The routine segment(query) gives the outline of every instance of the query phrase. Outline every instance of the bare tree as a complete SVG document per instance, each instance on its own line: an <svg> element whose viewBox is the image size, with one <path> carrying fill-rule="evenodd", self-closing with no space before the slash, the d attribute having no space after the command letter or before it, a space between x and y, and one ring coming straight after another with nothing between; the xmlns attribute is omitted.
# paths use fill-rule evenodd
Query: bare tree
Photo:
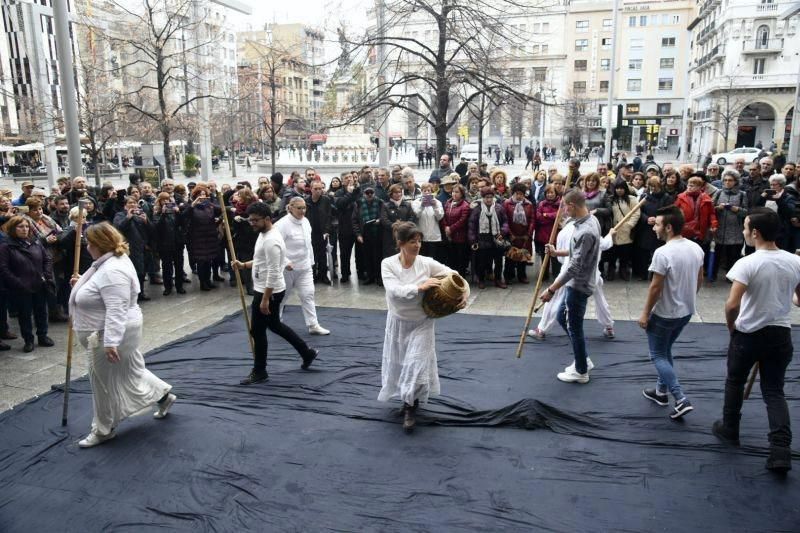
<svg viewBox="0 0 800 533"><path fill-rule="evenodd" d="M716 132L722 136L724 145L722 151L727 151L729 148L729 140L732 128L737 124L740 116L748 104L743 94L737 91L736 80L736 76L725 76L725 86L719 90L713 101L713 106L711 114L711 120L709 124L711 130Z"/></svg>
<svg viewBox="0 0 800 533"><path fill-rule="evenodd" d="M468 100L467 109L470 115L474 120L477 129L478 145L478 166L483 162L484 131L489 122L494 112L498 109L502 102L492 93L481 93L478 97Z"/></svg>
<svg viewBox="0 0 800 533"><path fill-rule="evenodd" d="M386 108L402 109L412 117L430 125L435 133L438 154L446 151L448 131L455 125L470 103L481 95L492 93L527 101L536 98L519 90L511 81L511 76L502 59L514 43L523 43L525 38L508 31L507 23L510 17L528 15L553 3L549 0L528 1L516 0L399 0L385 3L383 25L359 41L348 42L379 70L379 74L366 89L357 103L352 107L348 122L354 123L375 112L385 115ZM375 59L375 50L381 46L386 50L385 58L379 65ZM459 93L468 95L458 102Z"/></svg>
<svg viewBox="0 0 800 533"><path fill-rule="evenodd" d="M562 140L567 147L573 146L577 149L581 145L584 138L588 138L591 130L591 118L589 112L593 103L591 99L587 98L579 93L572 92L562 103L561 101L557 107L563 126L561 130L562 136Z"/></svg>
<svg viewBox="0 0 800 533"><path fill-rule="evenodd" d="M129 1L115 0L113 5L123 15L110 39L125 51L127 58L119 67L126 77L123 105L156 124L162 140L166 166L167 177L172 178L170 139L175 129L180 127L182 115L189 111L196 101L210 97L207 80L207 73L201 56L206 48L217 39L215 35L209 35L211 26L202 20L196 0L138 0L134 3ZM199 61L186 63L188 58L199 57Z"/></svg>

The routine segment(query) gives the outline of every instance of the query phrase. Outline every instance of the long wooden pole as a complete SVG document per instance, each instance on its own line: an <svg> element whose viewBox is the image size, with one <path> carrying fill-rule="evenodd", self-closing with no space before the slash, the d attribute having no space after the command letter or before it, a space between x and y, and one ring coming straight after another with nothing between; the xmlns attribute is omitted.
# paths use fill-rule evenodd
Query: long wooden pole
<svg viewBox="0 0 800 533"><path fill-rule="evenodd" d="M550 255L545 253L542 262L536 285L535 286L533 295L524 326L521 334L516 353L517 358L521 357L527 333L534 311L539 292L540 291L544 276L547 271ZM561 203L557 212L553 227L548 241L550 245L554 245L561 221L564 209L563 196ZM565 187L565 192L571 187L571 173L567 179Z"/></svg>
<svg viewBox="0 0 800 533"><path fill-rule="evenodd" d="M66 427L68 418L68 411L72 357L73 353L74 333L72 325L72 317L70 316L68 320L67 353L63 408L61 425ZM73 277L79 275L82 233L84 221L84 205L83 200L78 200L78 218L76 222L73 269Z"/></svg>
<svg viewBox="0 0 800 533"><path fill-rule="evenodd" d="M240 273L238 269L234 268L234 273L240 298L243 314L247 329L247 333L249 342L254 359L255 357L255 350L254 343L251 332L251 327L250 318L245 298L245 295ZM223 218L224 226L230 257L232 262L237 261L226 208L221 193L217 190L217 196L221 209Z"/></svg>
<svg viewBox="0 0 800 533"><path fill-rule="evenodd" d="M759 373L760 365L757 361L752 368L743 396L744 400L748 399L752 390L757 374Z"/></svg>
<svg viewBox="0 0 800 533"><path fill-rule="evenodd" d="M646 198L644 198L638 202L620 221L620 222L613 227L613 231L617 231L632 217L634 213L642 207L646 201ZM534 308L534 314L542 309L546 302L541 302Z"/></svg>

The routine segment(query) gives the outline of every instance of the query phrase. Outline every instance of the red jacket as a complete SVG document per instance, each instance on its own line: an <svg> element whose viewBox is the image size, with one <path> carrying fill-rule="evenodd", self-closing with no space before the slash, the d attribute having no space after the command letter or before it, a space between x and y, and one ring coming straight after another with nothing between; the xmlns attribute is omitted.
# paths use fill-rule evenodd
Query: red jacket
<svg viewBox="0 0 800 533"><path fill-rule="evenodd" d="M696 206L694 199L686 191L678 195L674 205L681 209L685 219L685 223L682 232L682 236L691 239L701 241L705 240L709 228L717 229L718 224L712 198L707 194L702 191L697 199L698 205Z"/></svg>
<svg viewBox="0 0 800 533"><path fill-rule="evenodd" d="M467 243L468 224L470 213L470 205L466 200L462 200L459 204L455 205L451 197L444 205L444 216L440 222L440 226L444 234L446 227L450 227L450 234L449 241L456 243Z"/></svg>
<svg viewBox="0 0 800 533"><path fill-rule="evenodd" d="M506 213L509 227L511 245L517 247L526 249L530 252L533 252L532 245L532 239L534 231L536 227L536 213L532 203L528 199L523 199L523 207L526 218L526 224L518 224L513 222L514 213L516 205L512 199L509 199L504 202L503 206Z"/></svg>
<svg viewBox="0 0 800 533"><path fill-rule="evenodd" d="M536 215L536 230L534 240L536 242L544 244L549 242L550 236L560 204L560 198L553 202L546 199L537 204Z"/></svg>

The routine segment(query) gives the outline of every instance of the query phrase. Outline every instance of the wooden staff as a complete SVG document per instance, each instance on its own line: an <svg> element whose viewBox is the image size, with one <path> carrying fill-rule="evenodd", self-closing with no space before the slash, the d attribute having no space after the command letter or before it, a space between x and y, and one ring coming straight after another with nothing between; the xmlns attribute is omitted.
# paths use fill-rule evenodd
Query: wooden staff
<svg viewBox="0 0 800 533"><path fill-rule="evenodd" d="M72 325L72 317L70 316L68 321L67 353L65 382L64 389L64 397L61 426L67 426L69 396L71 373L72 356L74 339L74 331ZM78 217L76 224L74 251L73 271L72 276L74 277L79 274L80 264L81 244L84 219L84 200L78 200Z"/></svg>
<svg viewBox="0 0 800 533"><path fill-rule="evenodd" d="M743 397L746 401L749 397L752 389L754 385L755 380L760 368L760 365L757 361L753 366L745 389Z"/></svg>
<svg viewBox="0 0 800 533"><path fill-rule="evenodd" d="M630 218L633 214L643 206L646 201L646 198L644 198L638 202L636 206L629 211L620 221L620 222L613 227L613 231L618 231ZM534 314L538 312L542 309L546 302L541 302L534 308Z"/></svg>
<svg viewBox="0 0 800 533"><path fill-rule="evenodd" d="M525 341L528 328L530 324L536 303L543 280L545 274L547 270L550 255L545 253L542 262L539 274L532 299L521 335L516 353L517 358L521 357ZM561 203L558 209L552 230L548 241L550 245L554 245L563 214L564 208L563 197ZM571 187L571 175L568 175L565 187L565 192Z"/></svg>
<svg viewBox="0 0 800 533"><path fill-rule="evenodd" d="M254 359L255 357L255 350L254 343L251 332L251 326L250 319L245 298L243 286L239 270L233 267L243 313L247 329L247 333L249 342ZM227 212L221 193L217 190L217 197L221 207L225 231L230 257L232 262L236 262L237 260L233 243Z"/></svg>

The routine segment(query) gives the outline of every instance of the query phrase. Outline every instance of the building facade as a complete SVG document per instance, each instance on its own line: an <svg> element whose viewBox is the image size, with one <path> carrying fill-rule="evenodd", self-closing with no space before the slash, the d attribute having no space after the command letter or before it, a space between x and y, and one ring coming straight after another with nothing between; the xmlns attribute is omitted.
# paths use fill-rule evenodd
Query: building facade
<svg viewBox="0 0 800 533"><path fill-rule="evenodd" d="M705 0L697 2L696 16L689 26L692 36L692 56L690 66L692 108L691 149L693 156L699 158L709 153L725 152L736 147L761 145L767 149L787 150L789 144L800 60L799 15L783 16L795 2L780 0Z"/></svg>

